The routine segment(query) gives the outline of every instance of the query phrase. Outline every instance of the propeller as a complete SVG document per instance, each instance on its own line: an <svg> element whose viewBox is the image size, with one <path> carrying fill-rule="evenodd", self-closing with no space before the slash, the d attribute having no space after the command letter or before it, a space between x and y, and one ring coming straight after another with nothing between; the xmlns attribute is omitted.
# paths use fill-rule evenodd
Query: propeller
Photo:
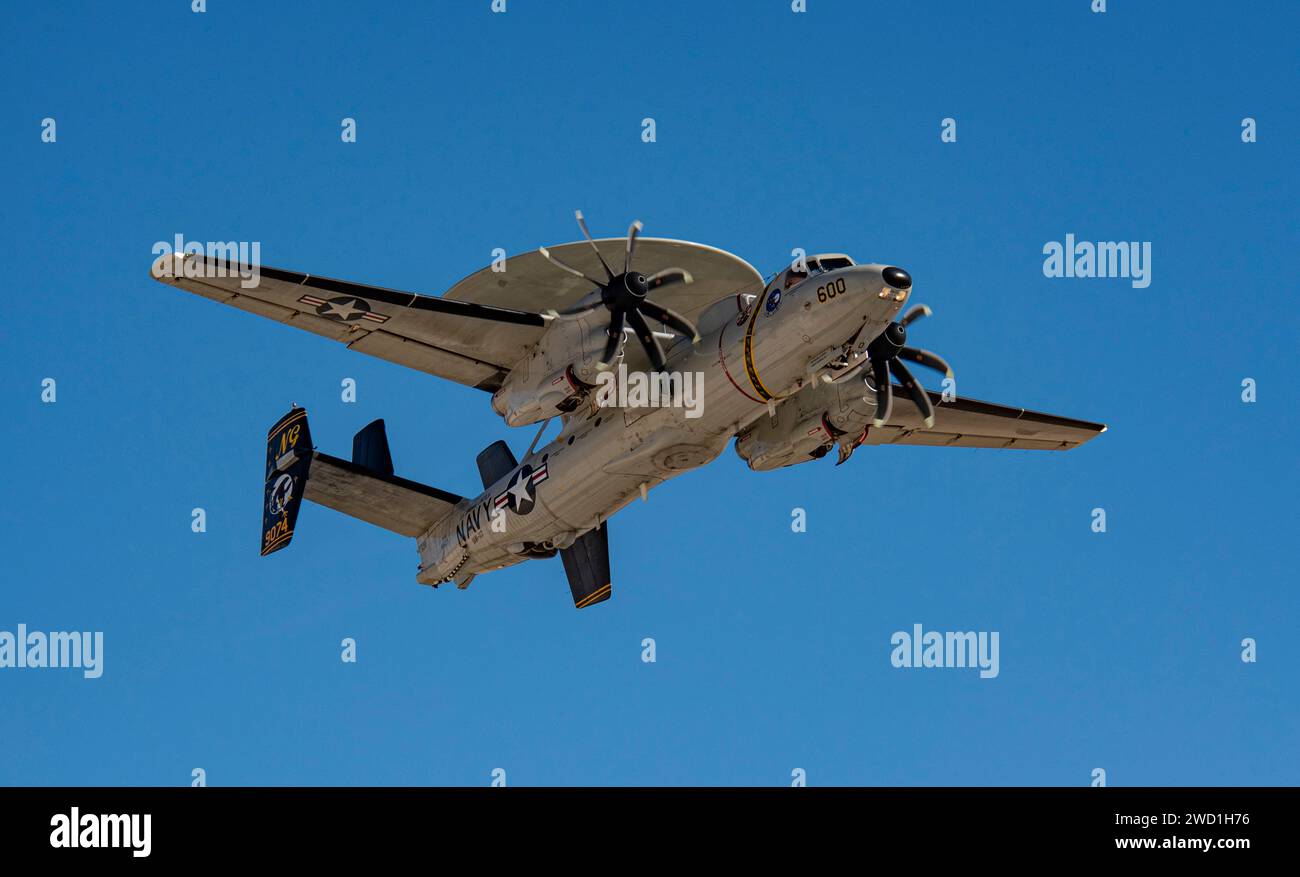
<svg viewBox="0 0 1300 877"><path fill-rule="evenodd" d="M701 338L692 323L676 312L646 298L649 293L677 284L688 284L694 281L689 272L679 268L665 268L648 277L632 269L638 235L643 227L639 220L632 223L628 230L622 272L616 274L605 259L588 230L582 211L578 210L575 215L583 236L593 249L606 275L605 281L596 279L557 258L544 247L539 249L540 254L557 267L592 283L600 292L600 299L591 304L561 312L567 316L586 314L604 306L610 313L607 342L599 362L600 367L609 368L618 352L625 325L631 329L646 352L656 373L664 370L665 360L662 347L646 322L646 317L655 320L698 343Z"/></svg>
<svg viewBox="0 0 1300 877"><path fill-rule="evenodd" d="M900 384L920 410L927 428L932 427L935 421L933 406L928 395L901 360L906 360L943 373L949 378L953 377L953 370L942 358L932 352L907 346L907 327L917 320L932 314L932 310L926 305L915 305L898 321L890 323L886 328L867 348L867 354L871 367L877 406L871 425L878 427L883 426L889 419L892 408L893 396L891 373L898 378Z"/></svg>

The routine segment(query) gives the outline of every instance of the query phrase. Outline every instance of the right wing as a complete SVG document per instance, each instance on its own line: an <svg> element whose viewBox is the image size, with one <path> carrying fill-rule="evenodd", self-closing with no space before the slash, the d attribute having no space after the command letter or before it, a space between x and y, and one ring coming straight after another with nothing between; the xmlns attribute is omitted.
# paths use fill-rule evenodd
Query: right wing
<svg viewBox="0 0 1300 877"><path fill-rule="evenodd" d="M206 255L162 255L153 263L153 278L198 295L342 342L351 349L488 392L498 390L513 367L545 331L548 319L536 311L564 310L592 290L591 284L556 268L537 252L527 252L483 269L458 282L440 298L257 265L258 283L246 289L233 264ZM656 301L691 318L713 301L744 289L761 289L762 277L747 262L722 250L690 242L644 237L638 242L637 263L647 272L675 266L694 276L694 283L676 285L656 294ZM590 245L584 241L550 247L552 254L595 277L602 273ZM610 262L621 259L627 240L616 238L595 241Z"/></svg>
<svg viewBox="0 0 1300 877"><path fill-rule="evenodd" d="M543 334L547 320L539 314L464 301L449 300L256 265L257 283L247 288L233 265L210 257L183 254L162 256L153 263L153 278L204 297L342 342L351 349L463 384L494 393L523 352Z"/></svg>

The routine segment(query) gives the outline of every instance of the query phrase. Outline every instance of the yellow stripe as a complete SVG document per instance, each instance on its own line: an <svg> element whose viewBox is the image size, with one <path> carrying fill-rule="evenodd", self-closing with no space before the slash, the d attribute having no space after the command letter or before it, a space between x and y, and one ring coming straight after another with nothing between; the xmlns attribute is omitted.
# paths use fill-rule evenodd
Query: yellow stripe
<svg viewBox="0 0 1300 877"><path fill-rule="evenodd" d="M606 585L584 598L575 604L575 608L583 608L603 596L609 593L611 589L611 583Z"/></svg>
<svg viewBox="0 0 1300 877"><path fill-rule="evenodd" d="M591 594L576 604L576 608L583 608L604 595L609 593L611 589L611 585L607 584Z"/></svg>
<svg viewBox="0 0 1300 877"><path fill-rule="evenodd" d="M764 387L756 369L753 356L752 341L758 316L771 292L770 290L763 298L755 304L751 318L746 330L743 346L743 357L747 376L752 386L761 399L770 400L774 396Z"/></svg>
<svg viewBox="0 0 1300 877"><path fill-rule="evenodd" d="M305 417L306 413L305 409L300 408L289 413L281 422L276 424L268 433L268 444L277 435L294 422Z"/></svg>
<svg viewBox="0 0 1300 877"><path fill-rule="evenodd" d="M261 552L261 556L265 556L279 546L291 539L293 535L293 531L290 532L277 539L269 545L265 546Z"/></svg>

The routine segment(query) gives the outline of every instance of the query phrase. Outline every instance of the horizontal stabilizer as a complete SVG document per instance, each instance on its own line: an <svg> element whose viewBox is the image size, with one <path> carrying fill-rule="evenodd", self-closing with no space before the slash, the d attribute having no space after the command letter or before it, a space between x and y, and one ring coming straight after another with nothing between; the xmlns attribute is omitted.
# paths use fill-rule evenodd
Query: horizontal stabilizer
<svg viewBox="0 0 1300 877"><path fill-rule="evenodd" d="M412 537L421 535L462 500L460 496L399 477L380 473L346 460L317 452L312 457L310 475L305 492L306 499L393 532Z"/></svg>
<svg viewBox="0 0 1300 877"><path fill-rule="evenodd" d="M352 462L313 450L305 409L295 407L272 427L268 435L263 509L262 552L264 556L289 545L303 498L396 533L416 538L424 533L463 500L460 496L393 475L393 468L383 420L376 420L355 434Z"/></svg>

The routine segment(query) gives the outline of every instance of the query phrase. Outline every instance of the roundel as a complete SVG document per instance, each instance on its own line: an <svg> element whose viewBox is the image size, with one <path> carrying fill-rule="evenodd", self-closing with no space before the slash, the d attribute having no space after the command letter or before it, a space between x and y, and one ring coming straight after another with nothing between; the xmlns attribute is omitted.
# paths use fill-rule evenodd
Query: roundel
<svg viewBox="0 0 1300 877"><path fill-rule="evenodd" d="M523 465L513 476L507 488L506 494L509 507L518 514L525 515L532 511L535 501L535 488L533 482L533 469L528 465Z"/></svg>
<svg viewBox="0 0 1300 877"><path fill-rule="evenodd" d="M352 296L340 296L325 301L317 307L316 314L340 322L354 322L366 318L371 311L368 301Z"/></svg>

